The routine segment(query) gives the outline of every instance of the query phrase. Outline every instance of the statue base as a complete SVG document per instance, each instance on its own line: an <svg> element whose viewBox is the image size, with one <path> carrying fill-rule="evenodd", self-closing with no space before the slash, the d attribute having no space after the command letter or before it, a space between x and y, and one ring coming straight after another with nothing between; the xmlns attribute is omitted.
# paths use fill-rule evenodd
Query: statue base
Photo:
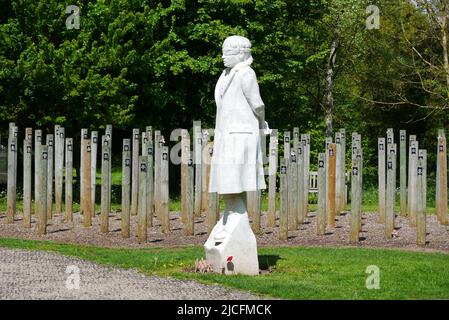
<svg viewBox="0 0 449 320"><path fill-rule="evenodd" d="M244 210L244 213L238 212L227 211L213 229L208 239L204 245L207 263L212 265L214 272L228 274L259 275L259 268L256 238L251 228L246 210Z"/></svg>

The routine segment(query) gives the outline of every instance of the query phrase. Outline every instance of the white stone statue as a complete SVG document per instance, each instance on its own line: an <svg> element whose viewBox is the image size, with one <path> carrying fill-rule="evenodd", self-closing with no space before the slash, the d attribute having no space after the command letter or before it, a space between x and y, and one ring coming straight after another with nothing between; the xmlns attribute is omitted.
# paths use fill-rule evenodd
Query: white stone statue
<svg viewBox="0 0 449 320"><path fill-rule="evenodd" d="M261 98L255 72L251 67L253 60L251 54L251 43L247 38L239 36L230 36L223 42L223 60L226 68L221 75L216 85L215 98L217 108L216 123L214 137L214 150L211 162L209 192L215 192L223 196L225 204L225 211L223 216L214 228L205 244L206 259L213 267L215 272L236 273L254 275L259 273L256 238L250 227L246 206L246 192L259 190L266 188L264 176L261 143L261 134L269 134L270 130L264 118L264 104Z"/></svg>

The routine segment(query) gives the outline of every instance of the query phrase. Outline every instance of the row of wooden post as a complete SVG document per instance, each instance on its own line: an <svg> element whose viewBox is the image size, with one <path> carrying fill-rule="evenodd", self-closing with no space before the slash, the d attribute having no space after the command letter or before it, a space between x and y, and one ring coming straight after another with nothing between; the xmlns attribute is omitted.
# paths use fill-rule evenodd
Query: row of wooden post
<svg viewBox="0 0 449 320"><path fill-rule="evenodd" d="M296 230L299 224L303 224L308 216L309 185L310 171L310 135L302 135L299 141L299 132L295 127L293 149L291 149L289 132L284 133L284 157L280 162L280 240L288 240L288 231ZM317 185L318 189L317 226L318 235L324 235L327 227L335 227L335 217L343 212L347 201L345 183L346 172L345 157L346 144L345 139L345 130L341 129L336 135L335 142L330 138L326 139L325 152L318 155L318 170ZM269 193L273 190L275 184L272 179L275 165L272 166L272 157L277 156L276 138L271 138L270 143L270 168ZM269 197L269 213L268 220L269 225L274 226L274 199Z"/></svg>
<svg viewBox="0 0 449 320"><path fill-rule="evenodd" d="M142 136L142 153L139 146L140 133L138 129L134 129L132 139L125 139L123 144L122 183L122 233L124 237L129 237L129 220L127 212L133 215L142 214L143 197L145 193L147 221L151 225L152 209L160 220L165 231L169 231L167 214L161 214L162 210L168 213L168 150L162 150L164 139L158 130L154 132L155 137L154 142L152 128L148 126ZM210 132L201 129L201 122L194 122L193 158L190 152L190 140L187 130L182 130L181 176L182 204L181 217L186 226L186 235L194 235L194 216L198 217L205 211L209 233L219 218L219 199L217 194L208 192L209 172L213 146L208 140ZM43 193L46 197L46 212L47 220L52 219L53 189L53 176L55 183L55 192L56 212L62 212L62 188L59 183L64 181L64 154L65 156L65 215L63 219L73 223L73 138L65 138L65 129L57 125L54 134L46 135L45 192L42 192L39 176L42 163L42 130L35 130L35 180L35 199L37 203ZM80 213L83 217L83 225L90 228L95 210L95 197L98 145L100 140L97 131L92 131L90 135L87 129L81 129L80 173ZM101 207L100 229L103 233L108 231L108 216L111 209L111 163L112 127L108 125L101 139ZM24 223L31 227L31 172L32 142L33 130L27 127L24 144ZM10 130L10 152L8 193L8 220L11 224L14 220L16 188L17 156L17 128L11 123ZM270 206L272 210L272 220L275 224L276 208L275 204L277 159L277 136L272 136L271 146L276 150L270 158L270 191ZM257 232L260 228L260 192L249 193L248 210L253 219L253 229ZM141 169L155 174L147 174L144 185L138 182L143 181ZM162 165L166 165L166 176L161 178ZM295 134L295 145L301 150L298 140L299 135ZM148 158L147 164L141 163L140 155ZM302 145L307 146L307 136L303 136ZM305 185L308 188L308 178L304 178ZM160 194L163 189L167 190L164 194ZM128 203L128 193L130 198Z"/></svg>
<svg viewBox="0 0 449 320"><path fill-rule="evenodd" d="M439 222L444 225L448 225L448 218L447 214L448 210L448 189L447 185L448 181L447 174L447 149L445 132L442 128L438 132L437 162L436 185L436 192L435 205L437 217Z"/></svg>
<svg viewBox="0 0 449 320"><path fill-rule="evenodd" d="M138 215L138 237L140 241L146 241L146 228L153 225L153 212L160 222L165 233L169 231L168 201L168 167L169 151L159 130L154 131L154 141L152 127L147 127L144 133L134 128L132 138L123 140L122 182L122 237L130 237L129 215ZM34 130L35 172L35 195L38 232L45 234L46 222L52 218L53 174L54 178L55 211L61 214L65 163L65 220L73 221L73 197L72 193L73 173L73 140L65 137L64 127L56 125L54 134L47 134L44 146L41 130ZM184 224L186 235L194 235L194 219L206 212L205 218L210 232L219 218L219 195L208 192L209 172L213 146L208 140L210 132L201 129L201 122L194 122L193 143L187 130L181 130L181 220ZM292 140L289 132L284 132L284 156L280 164L280 239L287 240L289 230L295 230L307 218L308 206L310 163L310 135L300 135L295 127ZM347 202L345 188L345 130L340 130L335 137L335 142L330 138L326 139L325 153L318 156L318 184L317 233L323 235L328 227L335 227L335 219L344 209ZM427 152L420 148L415 135L409 137L408 175L407 179L406 132L402 129L399 134L400 214L410 216L410 226L417 227L417 243L425 244ZM378 138L379 186L379 221L385 224L385 236L391 239L395 226L396 180L398 151L393 130L389 129L385 138ZM95 212L95 198L97 158L99 135L93 130L89 138L88 129L81 129L81 160L80 181L81 193L80 210L84 218L84 226L92 226L92 217ZM352 133L351 195L351 242L358 242L361 228L363 155L360 134ZM107 125L105 133L101 138L101 232L108 232L111 207L111 191L112 127ZM447 224L447 157L445 133L441 129L438 134L436 200L436 209L438 220L441 224ZM18 129L12 122L9 129L8 148L8 180L7 221L12 224L16 208ZM278 143L277 130L270 136L268 178L268 227L276 226L276 174L278 170ZM31 227L31 168L33 131L28 127L25 131L23 164L24 226ZM260 191L248 194L248 212L253 221L253 231L260 232Z"/></svg>
<svg viewBox="0 0 449 320"><path fill-rule="evenodd" d="M164 233L169 231L169 217L168 162L170 157L168 147L164 146L165 141L160 131L156 130L153 137L152 127L148 126L141 135L138 129L133 129L132 139L124 139L123 144L122 179L122 236L130 237L129 215L138 215L138 240L146 239L142 216L146 216L146 226L152 226L153 211L161 222ZM34 188L37 214L42 207L41 197L45 196L45 221L51 220L53 212L52 204L54 192L57 214L62 212L63 183L65 178L65 214L62 219L73 223L73 138L65 138L65 129L56 124L54 134L47 134L45 144L42 144L42 130L35 130L34 157ZM182 198L181 220L186 225L186 235L194 235L194 216L200 217L202 212L206 212L206 220L210 232L219 218L219 199L217 194L207 192L213 144L207 141L211 133L207 130L201 130L201 123L197 120L194 124L194 134L193 153L190 152L190 140L187 130L182 130L181 180ZM80 172L80 213L83 217L83 225L90 228L95 210L95 200L97 160L99 137L97 131L92 131L89 138L88 129L81 129ZM109 212L111 212L111 192L112 126L108 125L101 139L101 195L100 228L102 232L109 232ZM7 222L13 223L16 210L17 160L17 127L11 122L8 143L8 197ZM25 130L23 165L24 171L24 225L31 228L31 204L32 145L33 131L30 127ZM45 233L41 226L38 233ZM195 156L195 167L191 156ZM64 155L66 169L64 174ZM45 173L41 169L45 164ZM53 191L53 179L55 188Z"/></svg>
<svg viewBox="0 0 449 320"><path fill-rule="evenodd" d="M297 230L298 226L304 223L308 215L309 186L310 166L310 134L299 134L299 128L294 128L292 141L290 132L284 132L284 156L281 160L280 165L280 206L279 217L280 231L279 235L281 240L288 240L288 231ZM276 180L278 149L277 131L274 131L270 138L269 157L269 200L268 223L268 227L274 227L276 219L275 201L276 193L275 189L276 185Z"/></svg>
<svg viewBox="0 0 449 320"><path fill-rule="evenodd" d="M358 243L361 230L362 226L362 210L363 188L363 151L361 143L361 135L355 132L352 135L352 149L351 158L352 162L351 171L351 220L350 243Z"/></svg>
<svg viewBox="0 0 449 320"><path fill-rule="evenodd" d="M48 165L49 159L49 151L51 155L53 151L53 135L47 135L46 140L48 145L41 145L41 141L42 135L40 131L36 133L38 143L38 147L35 153L35 163L36 167L35 174L35 208L38 234L45 234L46 230L47 220L51 219L51 202L50 205L47 190L51 190L48 186L49 181L48 177L49 169L53 173L52 164ZM14 223L16 208L17 175L18 165L17 161L18 145L18 129L14 123L10 123L9 129L8 148L8 170L7 193L7 223ZM31 197L31 176L32 172L31 168L32 152L32 130L27 128L25 134L25 138L23 142L24 149L23 166L23 174L24 178L23 189L24 202L23 203L23 210L24 214L22 223L24 227L31 227L31 210L32 206Z"/></svg>
<svg viewBox="0 0 449 320"><path fill-rule="evenodd" d="M130 153L131 143L129 139L124 140L123 149L122 218L122 236L129 237L129 218L126 213L142 216L146 211L146 222L152 224L152 206L166 233L169 229L168 221L168 149L161 152L164 140L159 131L155 131L155 149L154 174L148 174L144 176L142 172L153 172L152 163L153 144L151 126L142 136L142 155L143 159L139 158L139 144L140 134L137 128L133 130L132 157ZM193 214L200 207L207 212L206 219L210 231L219 218L218 195L207 192L209 164L213 149L212 144L207 142L207 132L203 131L199 140L198 134L202 130L196 125L193 131L197 133L193 152L198 156L200 146L202 159L206 155L206 165L199 167L203 161L197 161L195 168L197 172L201 170L201 179L194 179L189 137L186 130L182 131L181 151L181 179L182 201L181 220L186 226L186 234L193 235ZM290 217L290 229L296 229L299 223L303 223L308 213L308 202L310 139L309 135L302 135L300 140L299 132L295 127L292 151L288 132L284 136L284 155L288 156L289 169L294 173L289 175L289 197L288 210ZM80 209L85 227L90 227L95 209L95 198L93 194L95 189L98 133L93 131L89 140L87 128L81 130L81 162L80 183L81 193ZM111 178L111 143L112 131L109 125L104 136L102 136L101 193L101 211L100 228L103 233L108 231L108 218L110 210ZM269 192L270 211L269 216L269 223L274 224L276 219L275 192L275 174L277 170L277 135L272 135L270 139ZM72 157L73 143L72 139L66 138L66 217L69 222L73 220L72 195L72 181L73 161ZM53 159L52 153L53 142L52 135L47 135L46 187L47 219L51 219L51 203L52 167L49 159ZM248 210L253 220L253 228L256 233L260 230L260 192L248 193ZM330 164L325 174L331 176L331 181L336 181L336 144L331 144L329 151ZM335 216L335 200L326 203L326 214L331 217ZM326 188L328 194L327 199L335 197L335 183L330 183L328 178ZM36 135L35 151L38 155L41 147L41 132L37 129ZM167 170L165 181L159 173L164 159ZM56 127L55 136L62 137L63 128ZM147 229L139 227L139 239L146 239L142 230ZM36 168L40 168L40 158L36 156ZM339 132L337 139L337 146L342 140ZM35 190L40 190L37 179ZM131 197L128 210L128 193ZM332 226L333 217L327 221ZM167 190L164 195L160 194L163 189ZM144 219L139 218L141 225ZM154 189L154 185L161 187ZM128 171L131 177L127 177ZM131 187L127 186L130 181Z"/></svg>
<svg viewBox="0 0 449 320"><path fill-rule="evenodd" d="M408 158L407 154L407 136L405 130L401 130L399 136L400 148L399 168L400 182L400 216L408 216L410 226L417 229L417 245L426 245L426 222L427 200L427 150L419 148L419 143L415 134L409 136ZM395 218L394 209L396 201L396 179L397 149L394 139L393 129L387 129L387 139L379 138L378 147L379 171L379 221L385 224L385 236L391 239L395 226ZM448 225L447 198L447 161L446 140L444 130L439 130L438 134L435 205L438 221L443 225Z"/></svg>

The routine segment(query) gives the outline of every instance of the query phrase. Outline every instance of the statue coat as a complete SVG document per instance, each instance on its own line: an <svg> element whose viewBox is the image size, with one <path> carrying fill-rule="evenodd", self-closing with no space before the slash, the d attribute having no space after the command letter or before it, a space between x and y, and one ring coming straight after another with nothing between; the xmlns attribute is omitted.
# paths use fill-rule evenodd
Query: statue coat
<svg viewBox="0 0 449 320"><path fill-rule="evenodd" d="M260 130L264 124L264 104L261 98L255 72L250 66L252 62L252 57L247 60L239 63L231 69L224 70L216 84L215 93L215 98L217 109L214 137L214 148L211 163L209 192L216 192L220 194L231 194L267 188L264 177Z"/></svg>

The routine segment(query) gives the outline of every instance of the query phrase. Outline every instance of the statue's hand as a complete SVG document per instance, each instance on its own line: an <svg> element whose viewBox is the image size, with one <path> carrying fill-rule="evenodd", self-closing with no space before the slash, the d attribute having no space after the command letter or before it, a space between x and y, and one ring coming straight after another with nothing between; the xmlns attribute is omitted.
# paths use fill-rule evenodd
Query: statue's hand
<svg viewBox="0 0 449 320"><path fill-rule="evenodd" d="M265 120L264 124L263 133L266 135L270 135L272 133L272 129L270 129L268 124Z"/></svg>

